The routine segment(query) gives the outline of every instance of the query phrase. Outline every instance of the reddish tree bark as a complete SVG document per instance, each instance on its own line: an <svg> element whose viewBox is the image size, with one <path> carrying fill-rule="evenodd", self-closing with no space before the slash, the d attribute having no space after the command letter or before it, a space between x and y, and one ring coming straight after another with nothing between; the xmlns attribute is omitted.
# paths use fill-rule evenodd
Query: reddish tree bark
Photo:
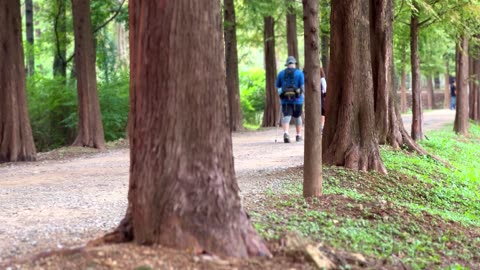
<svg viewBox="0 0 480 270"><path fill-rule="evenodd" d="M298 45L297 30L297 24L295 10L295 0L285 0L287 5L287 14L286 18L287 24L286 26L287 30L287 39L288 55L290 56L294 56L297 61L297 68L301 69L300 68L299 55Z"/></svg>
<svg viewBox="0 0 480 270"><path fill-rule="evenodd" d="M474 90L473 88L474 93L473 100L474 98L473 113L473 120L480 122L480 55L479 57L478 52L477 50L477 55L474 59L474 67L473 65L474 73ZM478 51L478 46L477 49Z"/></svg>
<svg viewBox="0 0 480 270"><path fill-rule="evenodd" d="M475 83L474 79L475 77L474 60L473 56L469 52L468 61L468 83L469 95L468 100L469 98L469 118L473 120L474 119L475 109ZM470 52L473 51L474 50L470 50Z"/></svg>
<svg viewBox="0 0 480 270"><path fill-rule="evenodd" d="M451 99L450 92L450 80L449 67L449 63L450 62L446 61L445 79L444 96L444 109L449 109L450 107L450 97Z"/></svg>
<svg viewBox="0 0 480 270"><path fill-rule="evenodd" d="M266 71L266 89L265 87L266 96L264 114L263 118L262 127L274 127L278 125L280 120L280 102L277 90L275 85L277 72L276 67L275 47L274 26L274 20L272 16L264 17L264 60Z"/></svg>
<svg viewBox="0 0 480 270"><path fill-rule="evenodd" d="M331 29L331 62L328 80L329 91L328 96L329 101L326 105L326 121L323 140L323 159L326 164L335 165L357 170L374 170L387 173L380 156L377 136L375 127L374 94L371 65L370 39L365 37L370 35L369 15L370 7L369 1L355 0L339 0L332 2Z"/></svg>
<svg viewBox="0 0 480 270"><path fill-rule="evenodd" d="M318 197L322 195L322 171L321 120L321 101L320 78L320 53L318 15L318 0L303 0L305 55L305 86L308 91L304 94L306 95L305 104L305 110L306 118L310 120L305 127L304 164L304 173L303 194L305 198L310 197Z"/></svg>
<svg viewBox="0 0 480 270"><path fill-rule="evenodd" d="M466 136L468 135L469 122L468 121L469 117L468 84L468 38L463 35L460 39L460 43L457 47L457 56L456 63L457 69L456 80L457 92L456 109L456 113L454 125L454 131L458 134Z"/></svg>
<svg viewBox="0 0 480 270"><path fill-rule="evenodd" d="M418 44L419 30L419 23L418 14L414 13L417 11L412 11L410 27L411 43L411 57L412 79L412 120L411 137L416 141L423 139L424 136L423 131L423 114L421 94L420 73L420 65ZM418 5L415 1L414 6L418 11Z"/></svg>
<svg viewBox="0 0 480 270"><path fill-rule="evenodd" d="M233 0L224 0L225 38L226 62L226 69L228 97L229 103L230 121L231 131L238 131L243 129L242 112L240 102L239 85L238 62L237 42L236 33L236 27L235 8Z"/></svg>
<svg viewBox="0 0 480 270"><path fill-rule="evenodd" d="M91 147L100 149L104 149L104 134L101 116L100 106L98 97L96 73L95 54L90 14L90 0L72 0L72 8L74 28L75 44L75 60L77 80L78 104L78 113L79 117L78 128L78 134L73 144L74 146Z"/></svg>
<svg viewBox="0 0 480 270"><path fill-rule="evenodd" d="M232 143L228 118L227 90L225 83L225 69L221 25L220 2L207 0L187 1L140 1L130 1L131 95L131 131L130 141L131 153L129 203L127 214L116 232L105 236L104 241L133 240L140 244L159 244L169 247L226 256L243 257L254 255L271 255L253 228L241 205L233 164Z"/></svg>
<svg viewBox="0 0 480 270"><path fill-rule="evenodd" d="M24 57L22 44L20 2L15 0L13 1L0 1L0 37L0 113L0 163L4 162L19 161L30 161L35 160L36 152L29 120L26 94Z"/></svg>

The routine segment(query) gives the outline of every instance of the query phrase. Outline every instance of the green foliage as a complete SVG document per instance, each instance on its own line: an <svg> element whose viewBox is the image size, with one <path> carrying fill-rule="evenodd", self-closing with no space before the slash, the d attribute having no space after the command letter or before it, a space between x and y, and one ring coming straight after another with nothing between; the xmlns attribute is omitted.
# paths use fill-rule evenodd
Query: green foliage
<svg viewBox="0 0 480 270"><path fill-rule="evenodd" d="M302 181L301 168L298 174L287 173L279 178L282 187L266 191L265 205L251 215L257 230L268 239L276 239L285 231L296 231L313 241L321 241L336 248L364 254L382 261L393 263L398 260L412 269L418 269L446 267L450 269L468 269L465 265L479 263L478 252L480 248L480 191L480 178L478 153L480 153L480 126L472 124L469 138L454 135L451 129L430 133L427 140L422 141L422 146L430 152L449 162L451 167L425 156L420 156L387 148L381 150L382 157L389 172L388 175L358 172L334 167L324 167L323 172L324 197L314 200L304 200L302 196Z"/></svg>
<svg viewBox="0 0 480 270"><path fill-rule="evenodd" d="M76 85L75 81L66 82L64 78L57 78L53 79L36 75L29 78L27 82L28 102L30 119L35 143L38 151L46 151L71 144L75 138L78 120L77 105L77 98ZM120 72L118 76L114 76L110 82L101 82L99 85L99 97L101 108L105 137L107 141L114 140L124 137L129 107L129 78L127 72Z"/></svg>
<svg viewBox="0 0 480 270"><path fill-rule="evenodd" d="M244 124L247 126L259 126L261 123L264 109L265 105L265 71L262 69L252 69L248 71L241 71L239 75L240 79L240 94L241 104L243 115Z"/></svg>

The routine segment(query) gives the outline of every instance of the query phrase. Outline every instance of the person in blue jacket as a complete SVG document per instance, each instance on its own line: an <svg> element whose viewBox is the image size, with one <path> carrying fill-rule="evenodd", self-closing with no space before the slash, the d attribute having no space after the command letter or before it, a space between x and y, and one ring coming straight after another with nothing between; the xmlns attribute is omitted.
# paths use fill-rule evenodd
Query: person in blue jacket
<svg viewBox="0 0 480 270"><path fill-rule="evenodd" d="M281 101L282 110L283 116L282 121L282 125L284 132L284 143L290 143L289 128L289 124L292 117L295 119L296 131L296 141L298 142L302 140L301 132L302 130L302 119L301 117L303 109L304 97L304 75L302 71L296 68L297 60L292 56L288 56L286 63L286 69L282 70L277 76L276 85Z"/></svg>

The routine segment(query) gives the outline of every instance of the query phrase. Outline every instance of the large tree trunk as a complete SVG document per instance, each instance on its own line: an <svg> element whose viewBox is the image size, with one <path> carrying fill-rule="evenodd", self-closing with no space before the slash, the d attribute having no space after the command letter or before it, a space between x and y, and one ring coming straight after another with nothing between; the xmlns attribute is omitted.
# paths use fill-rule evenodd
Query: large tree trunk
<svg viewBox="0 0 480 270"><path fill-rule="evenodd" d="M469 112L468 89L468 38L462 35L459 46L457 44L457 57L456 61L457 71L456 80L457 92L456 109L456 113L454 125L454 131L458 134L464 135L464 136L468 135L469 122L468 121Z"/></svg>
<svg viewBox="0 0 480 270"><path fill-rule="evenodd" d="M128 63L128 34L123 23L117 23L115 24L116 32L117 54L118 62L118 66L123 67L121 66L126 66Z"/></svg>
<svg viewBox="0 0 480 270"><path fill-rule="evenodd" d="M412 151L422 154L428 154L419 145L414 142L405 129L398 106L397 98L393 80L394 73L393 64L393 0L371 0L371 41L375 43L371 48L372 61L373 79L375 88L376 102L382 105L375 105L377 125L386 125L386 132L384 127L377 127L378 130L384 132L384 134L379 134L382 144L388 144L396 149L405 146ZM405 68L403 65L402 72L402 88L405 88ZM385 101L387 107L385 108Z"/></svg>
<svg viewBox="0 0 480 270"><path fill-rule="evenodd" d="M239 85L238 62L237 42L236 33L236 24L235 13L234 0L224 0L224 9L225 31L226 68L226 72L229 106L231 131L238 131L243 129L241 105L240 104Z"/></svg>
<svg viewBox="0 0 480 270"><path fill-rule="evenodd" d="M295 0L285 0L287 5L287 14L286 18L287 24L286 29L287 27L287 39L288 55L290 56L294 56L297 61L297 68L300 68L299 55L298 45L297 32L297 24L295 10L295 4L296 6Z"/></svg>
<svg viewBox="0 0 480 270"><path fill-rule="evenodd" d="M473 116L473 120L480 122L480 56L478 52L477 53L476 57L474 57L474 82L475 80L474 87L474 101L473 112L474 110Z"/></svg>
<svg viewBox="0 0 480 270"><path fill-rule="evenodd" d="M78 105L78 113L79 117L78 128L78 134L73 144L74 146L91 147L100 149L104 149L104 134L97 88L95 54L93 37L90 14L90 0L72 0L72 6L74 26L75 44L75 61L77 77Z"/></svg>
<svg viewBox="0 0 480 270"><path fill-rule="evenodd" d="M0 159L0 163L14 161L34 161L36 152L29 120L27 105L26 89L25 82L25 70L21 31L21 24L20 1L0 1L0 37L0 44L2 44L0 51Z"/></svg>
<svg viewBox="0 0 480 270"><path fill-rule="evenodd" d="M279 124L280 118L280 102L277 90L275 85L276 73L275 41L274 32L274 20L272 16L264 17L264 60L266 71L266 89L265 87L266 96L264 114L263 118L262 127L274 127Z"/></svg>
<svg viewBox="0 0 480 270"><path fill-rule="evenodd" d="M434 92L433 77L432 75L428 75L427 78L427 108L431 110L434 109Z"/></svg>
<svg viewBox="0 0 480 270"><path fill-rule="evenodd" d="M53 72L54 76L66 77L67 63L66 55L67 51L67 30L66 7L66 0L56 0L56 7L57 9L54 20L55 48L55 52L53 66Z"/></svg>
<svg viewBox="0 0 480 270"><path fill-rule="evenodd" d="M35 68L34 45L34 33L33 12L34 12L33 5L33 0L25 0L25 13L26 33L26 37L28 45L27 50L27 66L28 76L30 76L34 74Z"/></svg>
<svg viewBox="0 0 480 270"><path fill-rule="evenodd" d="M332 2L331 31L331 62L328 80L329 91L328 96L329 101L326 105L326 122L324 130L323 147L323 159L326 164L341 166L356 170L374 170L386 173L380 154L375 126L374 93L371 66L370 39L365 37L370 36L369 13L370 5L368 1L356 0L337 0Z"/></svg>
<svg viewBox="0 0 480 270"><path fill-rule="evenodd" d="M322 195L322 171L321 118L321 101L320 78L320 53L318 15L318 0L303 0L304 26L305 54L305 88L309 90L306 92L305 109L306 118L310 120L305 127L304 164L304 174L303 193L304 197L317 197Z"/></svg>
<svg viewBox="0 0 480 270"><path fill-rule="evenodd" d="M447 59L445 66L446 68L445 73L445 77L444 96L444 109L449 109L450 107L450 80L449 67L449 63Z"/></svg>
<svg viewBox="0 0 480 270"><path fill-rule="evenodd" d="M417 11L412 11L410 27L411 33L410 32L411 38L411 57L412 79L412 120L411 137L416 141L423 139L423 114L421 94L420 71L420 65L418 45L419 29L418 23L419 23L418 15L415 12ZM418 5L414 2L415 7L416 7L418 11Z"/></svg>
<svg viewBox="0 0 480 270"><path fill-rule="evenodd" d="M388 130L389 96L393 91L394 82L393 81L393 7L393 3L388 0L370 0L370 47L374 97L374 104L376 128L377 132L378 143L385 144L387 140Z"/></svg>
<svg viewBox="0 0 480 270"><path fill-rule="evenodd" d="M140 244L157 244L180 249L223 256L246 257L252 255L271 255L253 228L241 205L238 186L235 177L228 112L223 43L221 27L220 2L211 0L181 1L158 0L154 1L130 1L131 95L131 114L132 120L130 142L131 152L129 206L126 217L116 232L106 236L104 240L132 240Z"/></svg>

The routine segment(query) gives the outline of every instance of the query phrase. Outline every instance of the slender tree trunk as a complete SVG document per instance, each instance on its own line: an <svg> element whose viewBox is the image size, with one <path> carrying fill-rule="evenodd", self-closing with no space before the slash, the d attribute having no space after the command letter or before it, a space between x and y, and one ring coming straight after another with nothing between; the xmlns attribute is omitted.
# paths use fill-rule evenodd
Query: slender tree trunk
<svg viewBox="0 0 480 270"><path fill-rule="evenodd" d="M297 61L297 68L301 68L299 57L298 43L297 34L297 24L295 10L295 4L296 6L295 0L285 0L288 7L287 8L287 15L286 19L287 23L287 37L288 55L290 56L294 56Z"/></svg>
<svg viewBox="0 0 480 270"><path fill-rule="evenodd" d="M474 113L475 99L475 84L474 79L475 75L474 64L474 60L473 56L469 55L468 58L468 66L469 64L468 71L468 79L469 99L469 118L473 120L475 112Z"/></svg>
<svg viewBox="0 0 480 270"><path fill-rule="evenodd" d="M401 76L401 94L400 98L401 102L401 111L402 113L406 113L407 111L407 104L406 85L406 81L407 79L405 66L402 67Z"/></svg>
<svg viewBox="0 0 480 270"><path fill-rule="evenodd" d="M33 0L25 0L25 12L26 32L26 36L27 42L29 46L27 48L27 66L28 76L32 76L34 73L35 69L34 44L34 33L33 12L34 12L33 5Z"/></svg>
<svg viewBox="0 0 480 270"><path fill-rule="evenodd" d="M305 88L309 90L306 92L305 109L306 118L310 120L305 127L304 164L304 174L303 193L304 197L318 197L322 195L322 171L321 118L321 101L320 78L320 49L319 36L318 13L318 0L303 0L304 25L305 55Z"/></svg>
<svg viewBox="0 0 480 270"><path fill-rule="evenodd" d="M205 253L223 256L242 257L271 254L255 231L241 205L238 186L235 177L228 112L223 43L221 26L220 2L211 0L179 1L158 0L154 1L130 1L131 95L131 114L132 120L130 141L131 153L129 203L127 215L117 231L104 237L104 241L117 240L132 240L140 244L159 244L169 247L192 251L197 254Z"/></svg>
<svg viewBox="0 0 480 270"><path fill-rule="evenodd" d="M323 68L326 75L326 77L328 77L328 73L330 57L329 58L330 42L330 34L328 33L324 33L322 30L321 35L321 59Z"/></svg>
<svg viewBox="0 0 480 270"><path fill-rule="evenodd" d="M31 129L28 113L25 80L25 70L21 31L21 22L20 1L0 1L0 37L0 98L0 163L16 161L30 161L35 160L36 152Z"/></svg>
<svg viewBox="0 0 480 270"><path fill-rule="evenodd" d="M420 63L418 51L418 39L419 33L418 20L419 22L418 15L412 11L410 27L411 33L411 57L412 79L412 118L413 116L412 122L411 137L416 141L423 139L423 114L421 94L420 71ZM414 2L415 7L416 7L418 11L418 4Z"/></svg>
<svg viewBox="0 0 480 270"><path fill-rule="evenodd" d="M266 86L265 90L266 94L265 108L264 113L262 127L274 127L279 124L280 118L280 102L277 90L275 85L276 73L275 41L274 34L274 20L272 16L264 17L264 60L266 71Z"/></svg>
<svg viewBox="0 0 480 270"><path fill-rule="evenodd" d="M447 59L446 63L445 78L444 97L444 109L449 109L450 107L450 80L449 67L449 63Z"/></svg>
<svg viewBox="0 0 480 270"><path fill-rule="evenodd" d="M237 42L236 33L236 24L235 13L234 0L224 0L225 35L226 65L227 86L228 92L231 131L238 131L243 129L241 105L240 104L239 85L238 62Z"/></svg>
<svg viewBox="0 0 480 270"><path fill-rule="evenodd" d="M474 60L474 81L475 79L474 88L474 108L473 106L474 115L473 120L480 122L480 56L477 50L477 54ZM477 49L478 51L478 46Z"/></svg>
<svg viewBox="0 0 480 270"><path fill-rule="evenodd" d="M78 105L78 113L79 117L78 128L78 134L73 144L74 146L91 147L100 149L104 149L104 134L99 101L97 88L96 71L94 43L90 15L90 0L72 0L72 6L74 26L75 44L75 61L77 77Z"/></svg>
<svg viewBox="0 0 480 270"><path fill-rule="evenodd" d="M119 67L126 66L128 63L128 34L123 24L124 23L116 23L115 28L116 26L116 34L117 51L118 63Z"/></svg>
<svg viewBox="0 0 480 270"><path fill-rule="evenodd" d="M432 75L428 75L427 78L427 108L431 110L434 109L434 90L433 79Z"/></svg>
<svg viewBox="0 0 480 270"><path fill-rule="evenodd" d="M468 135L469 122L468 121L469 112L468 89L468 38L462 35L459 46L457 44L457 59L456 63L457 67L456 83L457 89L456 112L455 120L454 125L454 131L458 134L466 136Z"/></svg>
<svg viewBox="0 0 480 270"><path fill-rule="evenodd" d="M369 15L370 5L368 1L356 0L337 0L332 2L331 31L331 62L328 80L329 92L328 97L329 101L326 105L326 121L323 140L323 159L326 164L341 166L356 170L374 170L387 173L380 156L375 125L375 116L374 105L375 101L371 68L370 38L364 38L370 35Z"/></svg>
<svg viewBox="0 0 480 270"><path fill-rule="evenodd" d="M56 0L56 7L57 9L54 20L55 49L55 52L53 66L53 72L54 76L59 76L66 77L67 67L67 61L66 57L67 49L67 30L66 7L66 0Z"/></svg>

